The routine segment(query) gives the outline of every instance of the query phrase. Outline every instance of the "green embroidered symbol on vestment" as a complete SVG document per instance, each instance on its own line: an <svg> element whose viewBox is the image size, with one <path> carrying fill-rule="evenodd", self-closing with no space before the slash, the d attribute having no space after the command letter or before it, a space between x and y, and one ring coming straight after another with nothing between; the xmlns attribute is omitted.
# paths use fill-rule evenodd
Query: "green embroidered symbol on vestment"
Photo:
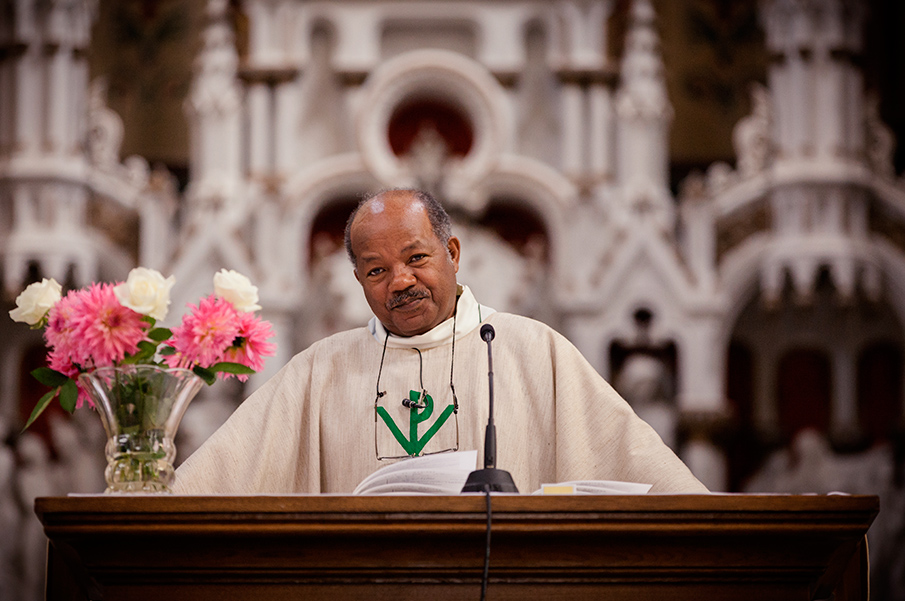
<svg viewBox="0 0 905 601"><path fill-rule="evenodd" d="M419 455L430 440L440 429L454 411L454 404L448 405L430 428L419 439L418 432L418 425L431 417L434 406L432 397L425 392L423 395L417 391L413 390L409 392L409 398L414 404L422 400L425 406L423 409L411 408L409 416L409 438L405 437L393 419L384 407L377 407L377 412L406 453L411 456Z"/></svg>

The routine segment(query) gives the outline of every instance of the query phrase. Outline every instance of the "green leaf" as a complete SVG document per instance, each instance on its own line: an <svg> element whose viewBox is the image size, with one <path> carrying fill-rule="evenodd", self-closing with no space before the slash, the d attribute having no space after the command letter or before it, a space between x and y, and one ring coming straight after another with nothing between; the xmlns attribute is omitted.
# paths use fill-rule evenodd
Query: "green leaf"
<svg viewBox="0 0 905 601"><path fill-rule="evenodd" d="M177 351L174 347L169 346L165 346L159 349L161 350L159 351L162 356L168 356L175 355Z"/></svg>
<svg viewBox="0 0 905 601"><path fill-rule="evenodd" d="M70 413L74 411L77 403L78 395L78 388L75 381L70 379L60 388L60 403L61 407Z"/></svg>
<svg viewBox="0 0 905 601"><path fill-rule="evenodd" d="M215 384L216 380L216 374L209 369L197 365L193 367L192 371L209 385Z"/></svg>
<svg viewBox="0 0 905 601"><path fill-rule="evenodd" d="M142 340L138 344L139 352L135 354L139 356L141 360L147 359L153 356L157 349L157 344L147 341Z"/></svg>
<svg viewBox="0 0 905 601"><path fill-rule="evenodd" d="M141 318L142 321L144 321L149 324L151 328L153 328L156 322L155 318L154 318L149 315L143 315Z"/></svg>
<svg viewBox="0 0 905 601"><path fill-rule="evenodd" d="M221 372L244 375L256 373L255 371L249 367L245 365L233 362L219 362L210 366L208 369L214 372Z"/></svg>
<svg viewBox="0 0 905 601"><path fill-rule="evenodd" d="M60 390L59 388L55 388L43 395L36 405L23 428L23 432L40 416Z"/></svg>
<svg viewBox="0 0 905 601"><path fill-rule="evenodd" d="M172 336L172 332L169 328L152 328L148 333L148 337L152 340L159 342L167 340Z"/></svg>
<svg viewBox="0 0 905 601"><path fill-rule="evenodd" d="M138 343L138 351L132 355L127 355L121 362L121 364L132 364L143 363L152 357L156 351L157 347L157 344L143 340Z"/></svg>
<svg viewBox="0 0 905 601"><path fill-rule="evenodd" d="M41 367L32 371L31 375L41 383L52 388L57 388L65 384L70 378L62 373L47 367Z"/></svg>

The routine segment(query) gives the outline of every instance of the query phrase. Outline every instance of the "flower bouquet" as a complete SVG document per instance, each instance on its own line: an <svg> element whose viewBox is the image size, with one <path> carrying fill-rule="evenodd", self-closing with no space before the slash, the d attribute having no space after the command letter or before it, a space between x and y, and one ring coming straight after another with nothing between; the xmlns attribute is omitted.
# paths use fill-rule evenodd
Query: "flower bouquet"
<svg viewBox="0 0 905 601"><path fill-rule="evenodd" d="M273 334L271 325L254 314L259 308L257 290L246 277L234 271L221 270L214 277L214 293L191 305L180 325L172 329L156 326L167 315L174 278L143 267L133 269L124 283L98 283L62 295L61 285L52 279L29 285L16 300L17 307L9 312L12 319L43 330L48 349L47 366L32 371L34 377L52 389L38 401L24 428L32 424L56 397L69 413L87 403L99 411L108 437L106 448L108 492L167 492L173 479L174 439L181 416L204 381L211 385L219 377L236 377L243 381L263 367L264 358L273 355L276 347L267 341Z"/></svg>

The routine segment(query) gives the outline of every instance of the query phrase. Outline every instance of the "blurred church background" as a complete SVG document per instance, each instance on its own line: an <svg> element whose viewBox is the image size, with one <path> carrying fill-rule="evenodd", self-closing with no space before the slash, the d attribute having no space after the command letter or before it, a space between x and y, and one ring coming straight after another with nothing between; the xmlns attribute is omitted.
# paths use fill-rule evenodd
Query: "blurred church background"
<svg viewBox="0 0 905 601"><path fill-rule="evenodd" d="M204 390L185 415L178 442L181 459L199 445L252 390L315 339L365 323L370 315L341 246L345 218L361 194L386 187L421 186L439 197L450 212L464 249L460 276L487 305L543 320L567 335L713 491L878 494L882 510L869 535L874 599L905 599L905 438L903 379L905 360L905 144L905 7L895 0L466 0L206 0L0 0L0 278L5 312L28 283L50 276L72 288L97 280L122 280L133 266L152 267L177 278L169 324L174 326L184 305L211 291L211 275L221 267L239 270L259 286L264 317L275 325L279 355L245 386L229 381ZM43 390L27 373L45 360L41 333L0 318L0 599L39 599L45 542L30 507L33 497L103 490L103 432L93 412L51 410L24 434L21 427Z"/></svg>

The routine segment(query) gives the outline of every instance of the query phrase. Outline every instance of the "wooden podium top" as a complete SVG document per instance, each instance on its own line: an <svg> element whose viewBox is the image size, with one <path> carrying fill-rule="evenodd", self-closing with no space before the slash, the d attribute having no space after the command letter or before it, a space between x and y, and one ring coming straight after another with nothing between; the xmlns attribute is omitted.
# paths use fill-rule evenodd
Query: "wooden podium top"
<svg viewBox="0 0 905 601"><path fill-rule="evenodd" d="M363 497L331 496L184 497L180 496L106 496L38 498L34 506L51 542L48 599L207 599L332 597L356 599L405 598L430 595L432 600L478 598L487 530L484 495ZM574 496L493 495L492 500L492 535L488 599L514 599L559 594L566 598L699 599L707 595L737 599L820 599L836 591L837 598L859 598L867 582L862 540L880 507L876 496L706 495Z"/></svg>

